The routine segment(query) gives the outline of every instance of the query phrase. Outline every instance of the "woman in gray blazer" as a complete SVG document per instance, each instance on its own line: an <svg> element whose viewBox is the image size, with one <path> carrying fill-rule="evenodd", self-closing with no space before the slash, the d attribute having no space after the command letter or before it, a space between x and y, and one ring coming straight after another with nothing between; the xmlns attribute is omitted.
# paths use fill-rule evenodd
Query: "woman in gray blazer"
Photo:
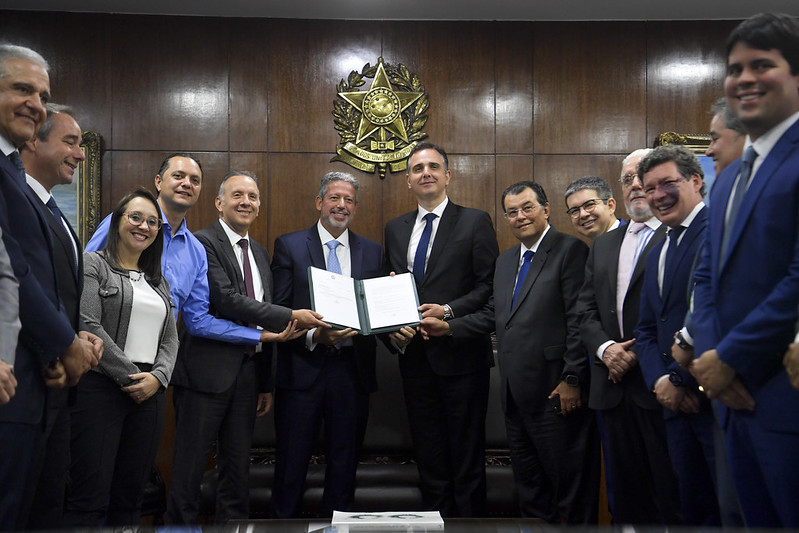
<svg viewBox="0 0 799 533"><path fill-rule="evenodd" d="M90 331L103 339L104 353L99 365L83 377L78 385L76 402L72 410L72 428L70 480L64 518L67 526L97 526L138 525L143 489L154 462L164 422L165 410L165 390L169 382L176 358L178 342L168 283L161 273L161 258L163 247L162 215L155 197L144 188L125 195L113 212L106 249L85 254L85 283L81 301L81 314Z"/></svg>

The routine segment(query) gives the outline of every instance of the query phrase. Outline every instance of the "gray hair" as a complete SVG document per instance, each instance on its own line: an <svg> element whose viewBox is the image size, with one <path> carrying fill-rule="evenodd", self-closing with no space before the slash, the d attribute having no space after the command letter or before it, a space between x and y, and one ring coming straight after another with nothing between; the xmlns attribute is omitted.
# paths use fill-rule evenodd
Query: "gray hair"
<svg viewBox="0 0 799 533"><path fill-rule="evenodd" d="M612 191L607 181L601 177L593 176L585 176L572 181L567 187L564 196L564 201L567 201L569 196L582 190L595 190L600 199L605 202L613 197Z"/></svg>
<svg viewBox="0 0 799 533"><path fill-rule="evenodd" d="M319 193L318 194L320 198L324 199L328 188L329 184L336 181L343 181L352 185L355 192L355 201L358 201L359 188L360 186L358 180L351 174L339 171L332 171L325 174L320 181Z"/></svg>
<svg viewBox="0 0 799 533"><path fill-rule="evenodd" d="M232 177L241 175L249 177L255 182L256 186L259 186L259 181L255 174L252 172L244 170L233 170L224 175L219 187L218 193L218 197L220 200L223 199L225 189L225 185L226 181Z"/></svg>
<svg viewBox="0 0 799 533"><path fill-rule="evenodd" d="M49 65L45 59L37 52L29 48L17 45L6 43L0 44L0 78L7 75L5 67L6 62L10 59L20 59L29 61L37 64L42 67L45 71L49 71Z"/></svg>
<svg viewBox="0 0 799 533"><path fill-rule="evenodd" d="M746 130L742 122L732 111L726 98L725 97L721 97L711 106L710 113L712 117L720 114L724 125L726 128L735 131L737 137L747 134Z"/></svg>
<svg viewBox="0 0 799 533"><path fill-rule="evenodd" d="M36 138L42 141L47 141L54 126L54 116L60 113L63 113L74 118L73 112L71 108L67 106L54 103L47 103L45 107L47 114L44 122L37 133Z"/></svg>

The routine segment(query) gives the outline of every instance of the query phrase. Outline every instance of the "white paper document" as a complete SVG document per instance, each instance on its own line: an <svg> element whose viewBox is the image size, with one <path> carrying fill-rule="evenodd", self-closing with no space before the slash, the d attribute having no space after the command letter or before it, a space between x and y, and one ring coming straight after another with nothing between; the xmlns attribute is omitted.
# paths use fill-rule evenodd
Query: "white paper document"
<svg viewBox="0 0 799 533"><path fill-rule="evenodd" d="M414 284L413 275L409 273L399 275L362 280L365 296L365 301L372 330L400 324L419 322L419 316Z"/></svg>
<svg viewBox="0 0 799 533"><path fill-rule="evenodd" d="M355 290L352 278L313 267L309 269L314 299L314 307L317 312L323 315L323 320L329 324L334 324L359 330L361 329Z"/></svg>

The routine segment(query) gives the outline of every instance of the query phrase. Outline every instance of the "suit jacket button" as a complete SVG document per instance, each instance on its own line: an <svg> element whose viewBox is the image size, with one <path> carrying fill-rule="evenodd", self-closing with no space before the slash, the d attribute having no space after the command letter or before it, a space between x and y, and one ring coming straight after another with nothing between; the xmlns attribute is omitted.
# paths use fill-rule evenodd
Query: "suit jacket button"
<svg viewBox="0 0 799 533"><path fill-rule="evenodd" d="M507 330L508 330L512 327L508 324L506 324L504 329Z"/></svg>

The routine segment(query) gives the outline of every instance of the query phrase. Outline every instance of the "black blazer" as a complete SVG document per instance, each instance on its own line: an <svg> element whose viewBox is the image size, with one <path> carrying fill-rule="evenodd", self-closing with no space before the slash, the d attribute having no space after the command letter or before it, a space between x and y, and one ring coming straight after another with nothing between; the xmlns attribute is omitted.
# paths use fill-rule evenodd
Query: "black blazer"
<svg viewBox="0 0 799 533"><path fill-rule="evenodd" d="M45 387L41 372L41 366L55 359L74 341L75 331L64 311L59 297L54 263L51 233L41 203L8 158L0 153L0 226L14 273L19 282L20 316L21 328L14 367L18 384L15 397L6 405L0 408L0 421L18 422L34 424L39 422L43 413L45 393Z"/></svg>
<svg viewBox="0 0 799 533"><path fill-rule="evenodd" d="M662 225L655 231L635 266L625 297L623 312L624 336L619 331L616 307L616 296L619 254L627 227L618 228L595 239L589 253L585 271L585 279L578 302L581 336L591 362L591 381L589 403L589 408L603 410L617 406L625 394L631 394L638 407L654 410L660 409L660 405L649 388L645 385L639 364L630 370L617 385L609 380L607 366L596 357L597 348L609 340L622 342L632 338L639 317L640 301L647 255L664 238L666 227Z"/></svg>
<svg viewBox="0 0 799 533"><path fill-rule="evenodd" d="M312 228L283 235L276 240L272 265L275 283L275 302L295 309L311 308L310 291L307 270L309 266L325 269L326 264L316 224ZM304 390L309 388L321 373L328 347L318 344L312 352L306 349L304 336L293 341L277 344L278 355L276 377L276 386L288 389ZM383 261L383 251L380 245L349 230L351 277L358 279L378 277L386 274ZM375 369L376 337L356 335L353 339L359 382L366 392L374 392L377 388Z"/></svg>
<svg viewBox="0 0 799 533"><path fill-rule="evenodd" d="M450 304L455 317L468 315L482 308L488 301L491 294L495 260L499 254L495 231L490 217L486 212L457 205L450 200L442 215L428 261L423 283L417 286L420 303ZM494 365L489 336L481 335L469 338L439 337L425 341L418 334L406 348L404 356L400 358L400 365L410 370L418 358L426 357L432 370L439 375L461 375ZM410 239L418 211L413 211L387 222L385 230L386 257L389 268L399 274L407 272L407 256Z"/></svg>
<svg viewBox="0 0 799 533"><path fill-rule="evenodd" d="M256 324L270 331L282 331L291 318L291 309L272 304L273 285L267 250L250 238L249 251L256 262L264 289L264 301L260 302L248 297L242 273L230 242L220 222L216 221L213 225L193 233L206 249L208 259L209 313L215 317L232 321L241 325ZM202 392L218 393L226 390L233 384L245 356L245 346L191 335L181 322L179 352L171 383ZM255 357L259 366L260 392L267 392L272 389L271 368L272 344L265 344L261 353Z"/></svg>

